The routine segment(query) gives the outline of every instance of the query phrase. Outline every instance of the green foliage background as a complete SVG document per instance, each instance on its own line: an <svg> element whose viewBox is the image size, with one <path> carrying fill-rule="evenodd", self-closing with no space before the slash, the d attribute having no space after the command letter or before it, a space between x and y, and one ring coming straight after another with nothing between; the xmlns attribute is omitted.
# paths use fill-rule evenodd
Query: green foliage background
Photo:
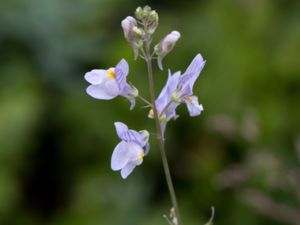
<svg viewBox="0 0 300 225"><path fill-rule="evenodd" d="M206 109L200 117L190 118L184 106L179 108L180 119L168 125L166 139L169 159L185 225L203 225L209 218L211 205L216 207L215 225L237 225L294 224L291 218L300 214L299 180L300 128L300 2L296 0L246 0L176 1L68 0L1 0L0 5L0 225L37 225L41 224L60 225L114 225L151 225L167 224L162 218L162 213L168 213L170 203L156 141L151 139L151 151L142 165L125 181L121 179L119 174L110 170L111 153L118 141L113 125L113 121L123 121L131 128L139 130L146 129L154 131L153 121L147 119L147 110L138 105L133 111L129 112L129 103L120 98L109 101L100 101L90 98L85 92L87 84L83 78L84 73L95 68L107 68L114 65L122 58L126 59L130 66L129 80L138 87L142 95L148 97L146 69L143 60L134 61L132 50L123 37L120 21L132 13L137 6L148 4L159 12L160 24L154 42L158 42L164 35L173 30L181 31L182 37L171 54L165 58L165 68L183 71L198 52L208 61L195 87L195 92ZM293 214L289 214L279 209L288 219L280 217L276 211L270 214L264 212L251 203L258 191L279 205L286 205ZM168 73L155 69L157 94L165 82Z"/></svg>

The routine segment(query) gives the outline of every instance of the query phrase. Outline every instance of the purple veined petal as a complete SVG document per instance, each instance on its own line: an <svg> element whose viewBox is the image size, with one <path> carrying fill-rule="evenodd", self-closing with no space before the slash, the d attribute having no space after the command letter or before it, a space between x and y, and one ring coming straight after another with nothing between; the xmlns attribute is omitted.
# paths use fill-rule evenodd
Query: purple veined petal
<svg viewBox="0 0 300 225"><path fill-rule="evenodd" d="M181 77L179 82L178 87L181 88L181 92L185 95L192 95L192 89L194 84L196 80L199 76L201 72L204 67L206 61L204 61L202 56L199 54L198 53L187 69Z"/></svg>
<svg viewBox="0 0 300 225"><path fill-rule="evenodd" d="M127 132L123 134L123 139L126 141L133 142L137 144L142 147L143 147L148 143L149 139L149 132L145 130L137 132L138 131L132 130L128 130Z"/></svg>
<svg viewBox="0 0 300 225"><path fill-rule="evenodd" d="M123 136L124 140L138 144L140 147L144 147L145 143L146 144L144 140L143 141L143 136L138 132L134 130L130 130L132 129L128 130L126 133L125 132Z"/></svg>
<svg viewBox="0 0 300 225"><path fill-rule="evenodd" d="M115 70L115 76L118 83L119 87L121 91L125 88L126 85L128 85L126 81L126 77L127 77L129 71L129 67L127 61L125 59L121 59L119 63L116 65Z"/></svg>
<svg viewBox="0 0 300 225"><path fill-rule="evenodd" d="M94 70L87 72L84 77L86 81L90 83L95 85L98 84L102 83L103 79L107 76L107 71L102 69L94 69Z"/></svg>
<svg viewBox="0 0 300 225"><path fill-rule="evenodd" d="M128 129L127 125L123 124L125 123L120 122L116 122L114 123L116 130L117 134L120 139L123 140L123 138L122 138L124 134L124 133L128 131Z"/></svg>
<svg viewBox="0 0 300 225"><path fill-rule="evenodd" d="M124 167L122 168L121 173L122 178L125 179L130 175L136 166L136 165L130 163L128 164Z"/></svg>
<svg viewBox="0 0 300 225"><path fill-rule="evenodd" d="M115 69L119 70L124 76L127 76L129 71L129 66L126 60L125 59L121 59L117 65L116 65Z"/></svg>
<svg viewBox="0 0 300 225"><path fill-rule="evenodd" d="M105 100L109 100L114 98L118 95L110 93L105 86L105 84L98 84L96 85L90 85L86 90L87 94L94 98L99 99Z"/></svg>
<svg viewBox="0 0 300 225"><path fill-rule="evenodd" d="M157 109L158 113L161 113L163 109L164 109L171 99L172 97L173 92L177 89L177 87L179 80L180 76L180 72L179 71L175 73L172 75L170 70L169 69L168 79L160 94L155 102Z"/></svg>
<svg viewBox="0 0 300 225"><path fill-rule="evenodd" d="M127 142L121 141L115 148L112 155L111 162L111 166L112 170L116 171L121 169L131 160L131 156L129 153L129 147Z"/></svg>
<svg viewBox="0 0 300 225"><path fill-rule="evenodd" d="M187 98L183 101L186 103L190 116L196 116L200 115L203 110L203 108L202 104L199 104L198 99L198 97L196 96L191 96Z"/></svg>

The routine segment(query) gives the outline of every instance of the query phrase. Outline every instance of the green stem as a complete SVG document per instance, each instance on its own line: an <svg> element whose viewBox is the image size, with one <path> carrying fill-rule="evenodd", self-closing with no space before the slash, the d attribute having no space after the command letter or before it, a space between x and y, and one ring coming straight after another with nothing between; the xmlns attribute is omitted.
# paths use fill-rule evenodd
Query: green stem
<svg viewBox="0 0 300 225"><path fill-rule="evenodd" d="M150 46L149 42L147 43L146 44L146 52L145 57L147 65L148 75L150 93L151 99L151 103L153 107L154 116L156 127L157 132L159 135L159 139L158 137L159 143L161 156L166 180L169 191L169 192L173 207L174 207L176 216L178 221L178 225L182 225L176 196L173 184L167 159L165 148L163 134L156 105L155 104L155 92L153 75L152 64L152 59L150 51Z"/></svg>
<svg viewBox="0 0 300 225"><path fill-rule="evenodd" d="M146 106L152 107L152 103L151 103L146 99L143 97L139 95L137 97L142 101L148 105Z"/></svg>

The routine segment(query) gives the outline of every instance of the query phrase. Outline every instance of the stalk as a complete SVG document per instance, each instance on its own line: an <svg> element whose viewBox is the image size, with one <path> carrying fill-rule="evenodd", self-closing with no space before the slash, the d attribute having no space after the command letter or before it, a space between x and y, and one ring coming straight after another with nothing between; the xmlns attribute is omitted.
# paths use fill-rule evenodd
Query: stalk
<svg viewBox="0 0 300 225"><path fill-rule="evenodd" d="M152 62L152 57L150 51L150 41L149 39L146 43L145 59L147 66L149 85L150 94L152 107L153 107L154 117L157 133L159 134L158 137L160 150L162 161L164 171L167 184L172 204L174 208L176 217L178 221L178 225L182 225L178 204L175 192L174 187L171 176L170 171L166 154L164 141L163 132L161 126L161 122L160 122L158 113L157 108L155 104L155 92L153 75Z"/></svg>

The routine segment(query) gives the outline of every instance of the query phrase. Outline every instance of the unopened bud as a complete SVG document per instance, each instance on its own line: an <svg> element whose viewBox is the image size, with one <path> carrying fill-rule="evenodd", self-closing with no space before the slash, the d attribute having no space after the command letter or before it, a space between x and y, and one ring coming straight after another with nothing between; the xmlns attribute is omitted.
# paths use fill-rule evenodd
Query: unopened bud
<svg viewBox="0 0 300 225"><path fill-rule="evenodd" d="M136 26L132 28L132 31L133 35L136 39L140 39L143 38L144 34L144 31Z"/></svg>
<svg viewBox="0 0 300 225"><path fill-rule="evenodd" d="M158 22L158 13L154 10L153 9L150 13L149 17L150 21L153 21Z"/></svg>
<svg viewBox="0 0 300 225"><path fill-rule="evenodd" d="M142 47L143 43L142 36L143 38L144 33L145 32L141 29L137 27L137 22L133 17L129 16L128 15L121 23L121 25L123 29L124 33L124 35L127 40L131 45L133 49L134 53L134 58L137 59L139 51L139 48Z"/></svg>
<svg viewBox="0 0 300 225"><path fill-rule="evenodd" d="M148 17L151 10L151 7L147 6L143 7L142 9L142 7L138 7L135 12L135 15L137 19L142 20Z"/></svg>
<svg viewBox="0 0 300 225"><path fill-rule="evenodd" d="M157 12L154 10L153 9L150 13L147 26L147 31L149 34L153 34L155 31L158 25L159 18Z"/></svg>
<svg viewBox="0 0 300 225"><path fill-rule="evenodd" d="M122 26L125 38L130 42L131 36L131 31L133 27L137 26L137 22L133 17L129 16L127 16L123 21L122 19L121 26Z"/></svg>
<svg viewBox="0 0 300 225"><path fill-rule="evenodd" d="M180 37L181 36L179 32L177 31L173 31L165 37L154 49L158 57L158 65L161 70L163 70L162 61L165 56L173 49L176 43Z"/></svg>
<svg viewBox="0 0 300 225"><path fill-rule="evenodd" d="M161 43L161 48L160 50L164 53L169 53L173 48L180 37L180 33L177 31L173 31L165 37Z"/></svg>
<svg viewBox="0 0 300 225"><path fill-rule="evenodd" d="M135 14L136 18L141 20L142 18L143 9L140 7L138 7L135 12Z"/></svg>

